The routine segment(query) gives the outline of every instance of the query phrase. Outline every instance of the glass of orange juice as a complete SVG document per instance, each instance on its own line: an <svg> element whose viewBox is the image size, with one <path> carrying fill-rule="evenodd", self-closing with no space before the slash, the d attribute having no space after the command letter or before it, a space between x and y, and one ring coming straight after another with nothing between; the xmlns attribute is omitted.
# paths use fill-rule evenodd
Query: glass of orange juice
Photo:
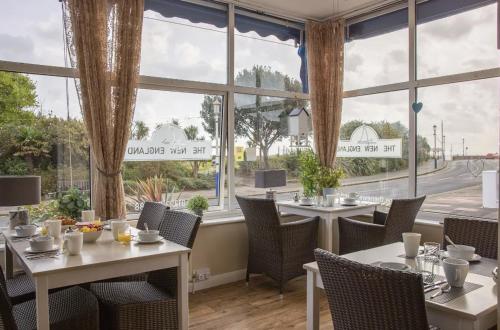
<svg viewBox="0 0 500 330"><path fill-rule="evenodd" d="M130 229L129 229L122 231L118 232L118 241L123 244L126 244L130 243L132 237L131 234Z"/></svg>

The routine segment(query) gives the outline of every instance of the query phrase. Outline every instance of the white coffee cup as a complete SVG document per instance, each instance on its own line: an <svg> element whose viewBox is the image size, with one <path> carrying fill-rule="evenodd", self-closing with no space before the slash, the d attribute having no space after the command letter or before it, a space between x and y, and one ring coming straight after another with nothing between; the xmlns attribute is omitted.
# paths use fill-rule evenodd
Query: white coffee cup
<svg viewBox="0 0 500 330"><path fill-rule="evenodd" d="M443 267L447 282L453 287L463 287L466 278L469 271L469 262L465 260L461 259L449 258L443 259Z"/></svg>
<svg viewBox="0 0 500 330"><path fill-rule="evenodd" d="M146 231L145 230L138 232L138 239L144 242L154 242L158 240L159 238L159 231L157 230L150 230Z"/></svg>
<svg viewBox="0 0 500 330"><path fill-rule="evenodd" d="M59 238L61 234L62 224L61 220L46 220L45 223L45 225L47 228L48 235L53 237L55 238Z"/></svg>
<svg viewBox="0 0 500 330"><path fill-rule="evenodd" d="M474 257L475 249L474 247L465 245L458 245L458 244L454 246L452 245L447 245L447 250L449 257L457 259L471 260Z"/></svg>
<svg viewBox="0 0 500 330"><path fill-rule="evenodd" d="M122 220L114 220L116 221L111 221L111 228L114 240L118 241L118 235L119 233L127 230L129 226L129 225L126 221Z"/></svg>
<svg viewBox="0 0 500 330"><path fill-rule="evenodd" d="M91 222L95 220L95 211L93 210L83 210L81 213L81 218L82 222Z"/></svg>
<svg viewBox="0 0 500 330"><path fill-rule="evenodd" d="M421 234L419 233L406 232L402 234L403 241L404 243L405 253L406 257L410 258L414 258L418 255L419 245L420 247Z"/></svg>
<svg viewBox="0 0 500 330"><path fill-rule="evenodd" d="M66 249L67 249L69 254L72 255L78 255L80 254L83 247L83 233L79 231L74 231L72 232L67 232L64 237L65 237Z"/></svg>

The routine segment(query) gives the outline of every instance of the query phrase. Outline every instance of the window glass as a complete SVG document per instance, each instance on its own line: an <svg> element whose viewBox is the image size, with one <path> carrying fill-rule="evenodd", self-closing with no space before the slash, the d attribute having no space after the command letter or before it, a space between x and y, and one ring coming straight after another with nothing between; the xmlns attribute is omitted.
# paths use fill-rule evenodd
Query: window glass
<svg viewBox="0 0 500 330"><path fill-rule="evenodd" d="M498 67L499 63L496 37L497 31L496 3L438 19L425 22L417 26L417 70L419 78L425 78L466 72ZM419 7L432 5L432 3L426 4L422 3ZM434 0L430 2L440 2Z"/></svg>
<svg viewBox="0 0 500 330"><path fill-rule="evenodd" d="M286 181L281 183L271 189L278 193L278 198L289 199L294 192L298 192L301 188L298 178L298 155L302 149L312 146L312 136L311 113L308 102L309 101L241 94L235 94L235 190L237 194L252 196L264 196L268 188L261 188L256 177L256 171L276 170L286 170Z"/></svg>
<svg viewBox="0 0 500 330"><path fill-rule="evenodd" d="M400 198L408 196L408 91L399 91L344 99L339 146L337 152L337 162L343 169L346 175L342 182L341 195L354 192L359 194L361 200L384 202L388 203L394 198Z"/></svg>
<svg viewBox="0 0 500 330"><path fill-rule="evenodd" d="M409 79L408 68L408 61L409 57L408 48L408 30L406 21L404 27L392 28L388 29L389 32L380 31L373 35L363 35L357 39L353 39L346 42L344 46L345 61L344 68L344 90L351 90L406 81ZM407 10L403 10L400 14L402 18L407 17Z"/></svg>
<svg viewBox="0 0 500 330"><path fill-rule="evenodd" d="M305 57L299 57L300 30L252 18L242 15L236 15L235 46L235 84L239 86L252 87L298 92L302 92L304 87L301 78L301 65L305 64ZM302 79L307 79L307 73L303 70Z"/></svg>
<svg viewBox="0 0 500 330"><path fill-rule="evenodd" d="M61 2L50 0L2 0L0 4L0 60L51 65L64 66L64 52L63 31Z"/></svg>
<svg viewBox="0 0 500 330"><path fill-rule="evenodd" d="M126 196L127 208L130 212L138 212L146 200L164 202L172 208L185 208L190 198L199 195L207 198L211 209L219 205L219 194L218 183L220 176L219 168L220 160L222 119L223 113L223 100L222 96L148 90L140 89L137 96L137 102L132 127L132 135L127 147L123 173ZM155 195L147 192L148 188L153 187L156 183L160 191Z"/></svg>
<svg viewBox="0 0 500 330"><path fill-rule="evenodd" d="M417 191L419 195L427 195L420 217L435 220L442 220L445 216L454 215L478 217L497 219L498 181L495 177L498 169L498 143L499 139L498 114L500 103L498 96L499 78L492 79L421 88L418 91L418 100L423 103L423 108L418 115L418 132L420 145L425 141L425 147L421 145L419 149L425 151L418 155L421 166L418 170ZM488 182L488 187L483 186L483 182Z"/></svg>
<svg viewBox="0 0 500 330"><path fill-rule="evenodd" d="M184 2L170 0L166 1L151 1L146 1L142 35L141 64L141 74L146 75L188 80L221 83L226 83L227 79L227 15L226 11L209 8ZM177 8L183 6L181 10ZM172 10L177 10L173 14Z"/></svg>
<svg viewBox="0 0 500 330"><path fill-rule="evenodd" d="M58 214L53 200L65 195L71 188L77 188L86 200L90 189L89 170L89 147L85 127L83 123L73 80L57 77L17 74L19 73L0 72L0 139L2 143L0 147L0 175L40 175L42 182L42 202L31 215L33 221L43 220L42 217L54 216Z"/></svg>

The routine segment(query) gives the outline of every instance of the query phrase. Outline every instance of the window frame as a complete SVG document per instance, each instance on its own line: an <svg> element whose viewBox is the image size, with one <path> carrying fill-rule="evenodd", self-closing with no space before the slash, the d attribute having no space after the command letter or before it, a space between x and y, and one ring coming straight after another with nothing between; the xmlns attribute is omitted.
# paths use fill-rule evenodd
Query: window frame
<svg viewBox="0 0 500 330"><path fill-rule="evenodd" d="M211 7L224 8L227 12L228 25L227 32L227 84L196 81L141 75L139 79L138 88L166 91L219 95L224 97L225 114L223 117L221 143L221 150L226 152L226 158L222 155L220 165L221 172L219 206L220 211L233 211L238 208L235 198L234 145L234 94L249 94L285 98L309 100L309 94L298 92L291 92L235 85L235 14L247 14L253 17L289 26L299 26L306 21L294 18L264 16L254 12L250 12L244 7L239 8L232 2L225 4L210 2L203 0L190 0L197 4ZM500 67L468 72L421 79L417 79L416 5L423 0L409 0L404 3L398 2L378 10L372 7L345 15L347 24L352 24L404 8L408 8L409 58L409 81L345 91L342 96L346 98L405 90L409 91L408 107L409 125L409 141L408 196L415 196L417 186L416 149L416 116L412 109L412 104L418 100L418 88L500 77ZM73 78L77 78L76 70L66 67L16 62L0 60L0 70L25 74L31 74ZM225 200L226 181L228 193L228 204L226 209ZM222 169L227 168L227 172Z"/></svg>

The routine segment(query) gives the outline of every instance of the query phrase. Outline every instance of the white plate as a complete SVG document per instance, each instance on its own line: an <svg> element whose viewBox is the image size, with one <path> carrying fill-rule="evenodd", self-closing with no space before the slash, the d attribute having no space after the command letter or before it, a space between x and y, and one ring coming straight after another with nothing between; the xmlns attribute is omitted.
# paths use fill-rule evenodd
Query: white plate
<svg viewBox="0 0 500 330"><path fill-rule="evenodd" d="M379 265L379 267L395 270L403 271L404 270L409 270L410 268L411 267L406 264L394 262L381 262Z"/></svg>
<svg viewBox="0 0 500 330"><path fill-rule="evenodd" d="M45 253L50 252L54 252L58 250L59 250L59 246L54 244L51 249L44 251L33 251L32 252L31 247L27 247L24 251L25 253L32 254Z"/></svg>
<svg viewBox="0 0 500 330"><path fill-rule="evenodd" d="M474 254L472 258L466 261L473 262L477 262L481 260L483 258L480 255L476 254ZM442 256L443 258L447 258L450 257L447 251L443 251Z"/></svg>
<svg viewBox="0 0 500 330"><path fill-rule="evenodd" d="M356 203L352 204L346 203L342 203L341 206L356 206L359 204Z"/></svg>
<svg viewBox="0 0 500 330"><path fill-rule="evenodd" d="M138 237L133 240L139 244L151 244L155 243L162 242L164 238L163 237L159 237L157 240L153 241L144 241L140 240Z"/></svg>
<svg viewBox="0 0 500 330"><path fill-rule="evenodd" d="M38 229L34 235L20 236L18 236L17 233L12 233L11 237L14 238L18 239L23 238L34 237L39 235L39 231Z"/></svg>

